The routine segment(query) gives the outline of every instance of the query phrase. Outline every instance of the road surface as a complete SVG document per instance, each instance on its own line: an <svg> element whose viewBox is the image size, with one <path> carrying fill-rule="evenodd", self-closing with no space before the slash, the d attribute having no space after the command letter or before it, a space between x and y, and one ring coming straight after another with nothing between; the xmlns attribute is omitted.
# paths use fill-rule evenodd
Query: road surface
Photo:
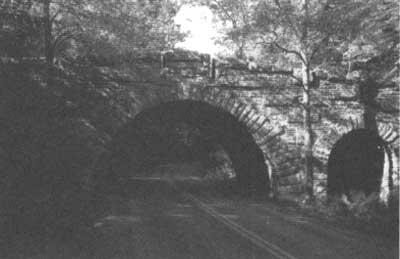
<svg viewBox="0 0 400 259"><path fill-rule="evenodd" d="M250 240L232 232L229 228L200 209L189 199L173 188L167 182L155 180L151 181L135 181L130 184L130 199L126 205L115 209L115 215L111 215L96 223L96 227L102 235L97 242L94 258L135 258L186 259L241 258L245 259L274 258L271 254L256 245Z"/></svg>
<svg viewBox="0 0 400 259"><path fill-rule="evenodd" d="M97 243L96 258L195 258L204 259L223 258L230 259L241 258L245 259L270 258L349 258L353 259L384 258L398 258L398 249L392 244L388 244L383 240L340 229L294 214L283 214L264 203L244 202L226 202L218 203L208 202L199 197L188 194L182 193L167 182L155 180L134 180L129 186L130 199L122 208L114 208L115 213L98 222L96 227L102 234L101 244Z"/></svg>
<svg viewBox="0 0 400 259"><path fill-rule="evenodd" d="M333 258L366 259L398 258L398 246L381 239L358 234L321 223L294 213L282 213L266 202L261 203L240 201L208 201L201 197L182 192L167 181L136 179L128 184L125 197L116 196L111 199L113 206L109 214L94 223L89 236L76 240L66 240L57 245L46 245L33 252L18 253L4 258L47 258L56 259L61 258L130 259L134 258L141 259L238 259L300 258L309 259L318 258L329 259Z"/></svg>

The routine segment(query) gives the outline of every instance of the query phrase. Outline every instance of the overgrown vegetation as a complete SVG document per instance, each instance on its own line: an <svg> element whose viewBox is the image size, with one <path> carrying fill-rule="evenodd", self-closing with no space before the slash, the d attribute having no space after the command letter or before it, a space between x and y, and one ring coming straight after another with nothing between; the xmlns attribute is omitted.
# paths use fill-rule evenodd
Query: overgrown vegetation
<svg viewBox="0 0 400 259"><path fill-rule="evenodd" d="M105 208L96 208L99 197L93 197L84 187L88 167L93 163L94 156L103 149L108 137L124 118L124 114L130 107L110 104L112 98L124 99L123 89L119 89L111 80L121 80L122 76L117 75L110 69L101 70L106 65L120 67L128 56L145 49L164 50L170 48L182 36L171 22L178 6L164 1L102 1L24 0L10 1L0 1L0 52L1 118L0 143L2 173L0 203L0 218L3 235L12 234L35 233L64 235L89 223L91 218ZM101 87L95 84L100 80L104 83ZM141 70L146 71L147 67L142 65Z"/></svg>
<svg viewBox="0 0 400 259"><path fill-rule="evenodd" d="M328 203L326 202L318 202L312 205L305 204L300 207L302 211L311 215L327 219L340 225L351 229L355 229L361 232L385 236L392 240L398 240L399 212L399 202L398 197L395 193L390 201L389 207L387 206L380 201L378 193L373 193L367 196L361 192L352 193L353 200L347 204L343 202L342 198L336 197Z"/></svg>

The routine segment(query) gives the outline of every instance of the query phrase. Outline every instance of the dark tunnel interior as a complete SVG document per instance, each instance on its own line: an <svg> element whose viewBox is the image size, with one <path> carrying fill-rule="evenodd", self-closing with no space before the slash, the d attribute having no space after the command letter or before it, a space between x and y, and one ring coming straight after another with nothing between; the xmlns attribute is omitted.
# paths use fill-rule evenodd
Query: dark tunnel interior
<svg viewBox="0 0 400 259"><path fill-rule="evenodd" d="M361 191L367 195L379 191L383 170L385 147L385 142L376 132L365 129L357 129L346 134L335 143L329 157L328 164L328 187L327 192L329 196L344 194L350 196L351 191Z"/></svg>
<svg viewBox="0 0 400 259"><path fill-rule="evenodd" d="M176 101L163 104L143 111L117 133L111 145L111 156L109 160L109 166L106 174L108 179L117 177L121 178L133 176L152 166L167 163L177 163L198 160L207 161L207 155L220 147L228 154L235 172L237 185L241 192L248 194L264 193L268 191L269 182L268 175L268 169L265 162L263 153L254 141L246 126L230 113L200 101Z"/></svg>

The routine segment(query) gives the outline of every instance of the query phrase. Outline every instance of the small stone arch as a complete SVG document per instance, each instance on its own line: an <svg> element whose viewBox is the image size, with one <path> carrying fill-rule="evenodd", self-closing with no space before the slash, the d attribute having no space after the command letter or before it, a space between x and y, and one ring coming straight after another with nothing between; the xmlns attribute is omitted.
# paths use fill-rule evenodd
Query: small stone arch
<svg viewBox="0 0 400 259"><path fill-rule="evenodd" d="M399 136L397 132L391 124L383 123L378 123L378 130L377 135L382 141L384 150L383 155L383 170L381 178L380 191L379 189L381 201L387 203L390 193L393 188L398 187L399 155ZM316 142L314 146L314 156L324 164L324 170L328 175L328 164L329 158L335 146L339 141L353 132L365 130L362 123L356 120L351 120L340 124L332 124L328 133L320 137Z"/></svg>
<svg viewBox="0 0 400 259"><path fill-rule="evenodd" d="M381 137L375 132L367 129L357 129L345 134L336 142L331 151L328 162L328 171L327 190L328 196L340 195L344 194L349 198L351 190L361 191L368 195L374 192L379 192L379 188L383 173L383 168L385 152L385 143Z"/></svg>

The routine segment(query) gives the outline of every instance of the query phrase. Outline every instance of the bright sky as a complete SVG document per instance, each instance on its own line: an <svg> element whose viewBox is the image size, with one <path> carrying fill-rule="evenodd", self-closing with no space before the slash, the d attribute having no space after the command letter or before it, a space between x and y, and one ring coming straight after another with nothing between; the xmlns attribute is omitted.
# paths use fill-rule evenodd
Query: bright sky
<svg viewBox="0 0 400 259"><path fill-rule="evenodd" d="M204 6L196 6L184 5L178 12L175 18L175 23L181 26L182 31L189 32L189 35L184 42L176 44L176 47L178 47L210 54L216 54L220 50L214 43L214 38L218 36L218 33L213 22L213 15L211 11L208 7Z"/></svg>

